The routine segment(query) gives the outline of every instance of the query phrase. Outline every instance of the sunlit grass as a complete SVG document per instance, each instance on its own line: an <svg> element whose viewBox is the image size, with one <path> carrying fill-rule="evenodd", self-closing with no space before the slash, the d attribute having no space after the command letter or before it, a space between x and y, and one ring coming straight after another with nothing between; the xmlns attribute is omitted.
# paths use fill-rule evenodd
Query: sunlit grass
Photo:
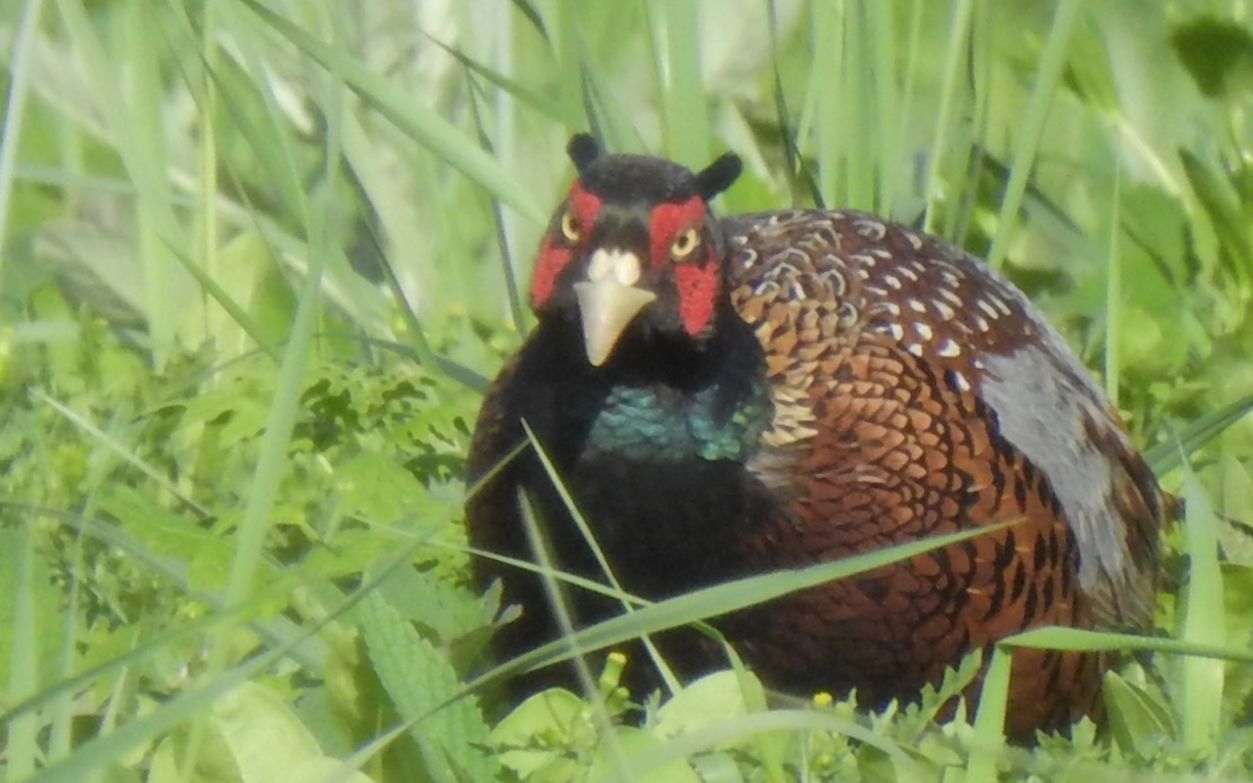
<svg viewBox="0 0 1253 783"><path fill-rule="evenodd" d="M729 148L743 156L747 172L718 204L725 213L820 203L869 209L943 235L996 263L1035 299L1104 383L1164 484L1187 499L1187 520L1168 532L1157 639L1042 629L996 648L992 672L1015 645L1152 652L1150 676L1132 665L1107 684L1112 740L1084 727L1027 751L1001 742L1006 682L997 677L942 730L929 719L976 674L970 662L918 705L867 716L839 698L774 711L729 647L732 675L649 704L642 725L627 725L625 697L597 679L597 655L564 724L524 704L496 737L542 736L547 755L529 756L535 780L614 779L664 771L672 779L990 779L996 775L1252 775L1253 538L1248 531L1253 468L1253 253L1247 75L1253 44L1242 3L783 2L438 3L229 0L214 4L24 0L0 11L7 93L0 139L0 566L0 648L5 780L270 780L277 768L310 780L457 780L504 774L483 745L493 730L478 708L492 678L689 623L902 554L887 551L805 572L774 574L646 605L602 585L636 610L494 668L482 654L496 599L468 587L460 469L482 389L529 324L524 286L537 238L572 172L563 150L570 133L591 129L612 150L662 153L697 168ZM568 591L587 585L550 573Z"/></svg>

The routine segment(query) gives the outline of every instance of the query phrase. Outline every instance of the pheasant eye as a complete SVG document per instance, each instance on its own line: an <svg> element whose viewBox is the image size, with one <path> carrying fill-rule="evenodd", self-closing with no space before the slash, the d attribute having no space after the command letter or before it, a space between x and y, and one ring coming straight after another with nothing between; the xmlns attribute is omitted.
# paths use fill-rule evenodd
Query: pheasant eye
<svg viewBox="0 0 1253 783"><path fill-rule="evenodd" d="M688 228L678 234L672 243L670 251L672 256L675 260L682 260L691 254L696 248L699 243L699 235L695 228Z"/></svg>
<svg viewBox="0 0 1253 783"><path fill-rule="evenodd" d="M573 211L566 211L563 215L561 221L561 231L566 240L572 243L577 242L581 236L581 225L579 220Z"/></svg>

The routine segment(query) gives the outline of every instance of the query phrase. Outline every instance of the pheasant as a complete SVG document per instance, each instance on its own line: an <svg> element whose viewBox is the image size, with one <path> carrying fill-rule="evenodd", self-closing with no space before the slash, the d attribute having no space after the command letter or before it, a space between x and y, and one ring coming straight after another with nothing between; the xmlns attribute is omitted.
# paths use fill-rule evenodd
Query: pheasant
<svg viewBox="0 0 1253 783"><path fill-rule="evenodd" d="M515 451L531 427L625 590L654 600L739 577L836 559L937 534L1013 521L987 534L857 576L794 593L716 621L768 687L799 693L856 691L863 706L913 697L965 654L1023 629L1047 624L1141 630L1151 627L1159 532L1173 508L1086 369L1018 289L974 257L944 242L862 212L797 209L715 219L708 204L740 175L740 160L730 152L697 173L658 157L601 153L592 137L580 134L567 147L579 174L542 240L530 293L538 325L499 375L484 402L469 449L468 480L485 482L466 507L470 543L518 559L532 556L517 502L520 487L534 500L556 566L595 580L602 571L534 450ZM1036 729L1061 729L1093 710L1107 659L1097 653L1021 650L1013 655L1007 733L1029 739ZM505 601L523 606L521 618L498 631L494 650L511 656L557 636L557 624L535 575L482 558L474 566L480 582L503 581ZM601 596L570 590L576 623L600 620L616 607ZM684 661L690 675L714 661Z"/></svg>

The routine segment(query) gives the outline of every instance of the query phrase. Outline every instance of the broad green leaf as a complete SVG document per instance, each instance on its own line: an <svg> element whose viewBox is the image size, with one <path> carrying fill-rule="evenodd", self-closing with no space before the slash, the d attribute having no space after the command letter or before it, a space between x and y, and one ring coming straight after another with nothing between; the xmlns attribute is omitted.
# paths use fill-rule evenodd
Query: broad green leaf
<svg viewBox="0 0 1253 783"><path fill-rule="evenodd" d="M651 731L663 739L702 728L723 719L748 714L738 675L733 670L724 670L707 675L688 684L659 708L656 722Z"/></svg>
<svg viewBox="0 0 1253 783"><path fill-rule="evenodd" d="M1105 676L1102 692L1114 737L1124 751L1146 757L1154 744L1175 736L1175 728L1168 712L1147 692L1123 678L1117 672L1108 672Z"/></svg>
<svg viewBox="0 0 1253 783"><path fill-rule="evenodd" d="M681 759L660 760L652 764L652 757L664 750L665 745L663 741L649 732L633 727L619 727L611 735L604 738L597 750L587 774L587 780L609 783L624 783L628 781L645 780L657 783L703 783L702 779L686 761Z"/></svg>
<svg viewBox="0 0 1253 783"><path fill-rule="evenodd" d="M305 783L316 780L337 768L339 761L325 757L313 736L301 723L288 704L267 688L254 683L248 683L214 704L213 725L222 736L240 771L242 783ZM346 778L347 783L371 783L370 778L359 771Z"/></svg>
<svg viewBox="0 0 1253 783"><path fill-rule="evenodd" d="M593 731L587 705L570 691L559 688L551 688L532 695L515 708L492 729L490 736L493 747L497 750L501 764L523 779L548 780L573 779L578 765L570 756L568 748L583 740L589 739Z"/></svg>

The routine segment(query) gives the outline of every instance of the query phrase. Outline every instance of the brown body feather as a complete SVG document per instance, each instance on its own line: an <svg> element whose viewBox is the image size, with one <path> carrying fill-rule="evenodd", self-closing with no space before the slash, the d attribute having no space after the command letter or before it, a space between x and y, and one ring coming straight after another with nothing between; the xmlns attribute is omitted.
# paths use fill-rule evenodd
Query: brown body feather
<svg viewBox="0 0 1253 783"><path fill-rule="evenodd" d="M749 466L788 501L784 512L752 533L750 549L763 567L798 566L973 526L1022 520L1010 529L861 577L809 591L759 614L742 634L783 684L811 689L856 687L874 703L918 689L964 652L1029 627L1050 624L1147 630L1151 624L1155 562L1166 501L1106 400L1023 296L978 261L950 246L864 214L808 211L728 220L733 303L762 343L777 412L763 450ZM1022 651L1015 658L1011 712L1014 733L1067 723L1092 708L1102 666L1095 656ZM1075 470L1087 474L1077 483L1066 483Z"/></svg>

